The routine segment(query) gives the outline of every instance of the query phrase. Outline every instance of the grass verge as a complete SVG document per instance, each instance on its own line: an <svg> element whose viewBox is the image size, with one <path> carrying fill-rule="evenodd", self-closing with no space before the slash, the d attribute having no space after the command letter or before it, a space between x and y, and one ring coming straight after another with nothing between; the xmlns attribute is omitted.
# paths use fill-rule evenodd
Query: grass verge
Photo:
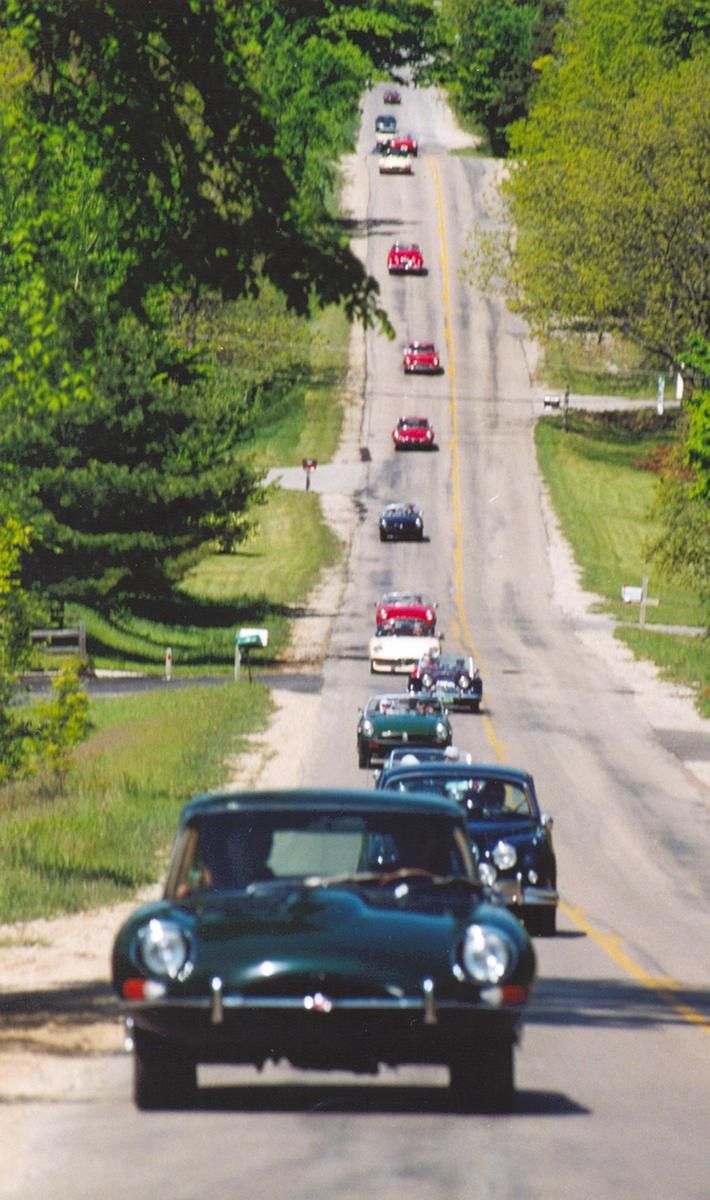
<svg viewBox="0 0 710 1200"><path fill-rule="evenodd" d="M158 690L120 699L92 703L93 734L78 753L59 793L45 789L40 780L6 787L0 795L0 818L4 832L0 844L0 923L83 910L119 901L162 876L181 805L191 794L225 784L229 772L224 760L244 748L247 735L265 727L272 705L267 687L242 681L219 685Z"/></svg>
<svg viewBox="0 0 710 1200"><path fill-rule="evenodd" d="M598 414L569 411L567 431L558 418L543 417L537 424L535 434L538 460L564 534L581 569L583 587L601 597L598 607L626 624L617 631L637 655L650 658L670 677L692 689L702 710L709 669L710 641L702 636L686 637L653 632L653 625L707 628L708 614L697 595L669 580L659 578L644 549L655 531L650 511L655 489L655 476L648 466L655 462L655 450L672 440L677 414L668 411L661 419L654 411ZM624 604L620 597L623 584L640 586L645 575L649 580L649 594L659 605L647 608L645 628L632 628L639 609Z"/></svg>
<svg viewBox="0 0 710 1200"><path fill-rule="evenodd" d="M277 664L288 642L290 623L298 615L321 570L337 562L340 544L323 520L317 495L313 493L275 491L261 512L259 526L251 540L234 553L209 555L188 574L181 587L163 601L147 600L105 617L80 606L67 606L68 619L86 621L88 653L94 666L160 674L164 669L166 648L172 648L174 675L230 673L233 669L235 631L241 626L266 627L269 632L269 649L259 652L259 664Z"/></svg>
<svg viewBox="0 0 710 1200"><path fill-rule="evenodd" d="M543 352L537 374L550 390L562 390L568 385L572 395L604 395L630 399L655 399L657 392L658 374L664 371L663 365L655 362L637 346L609 335L572 335L549 336L543 346Z"/></svg>

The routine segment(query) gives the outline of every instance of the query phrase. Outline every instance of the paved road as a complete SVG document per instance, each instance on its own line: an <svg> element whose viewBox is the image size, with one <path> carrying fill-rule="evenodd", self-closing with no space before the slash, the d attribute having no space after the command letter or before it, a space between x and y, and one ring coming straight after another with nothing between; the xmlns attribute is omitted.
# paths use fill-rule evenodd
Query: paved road
<svg viewBox="0 0 710 1200"><path fill-rule="evenodd" d="M455 740L481 758L525 765L534 772L545 808L554 813L563 900L559 937L538 942L541 981L518 1060L519 1105L513 1116L457 1117L446 1111L442 1072L413 1069L377 1082L309 1076L275 1068L259 1078L251 1071L206 1070L204 1108L194 1113L139 1116L128 1103L129 1065L123 1058L89 1067L75 1103L60 1103L36 1128L38 1187L50 1198L142 1195L190 1200L202 1195L305 1198L487 1200L707 1199L710 1183L707 1115L710 1110L710 902L708 793L668 754L632 700L555 609L532 438L535 404L525 332L496 298L478 296L460 279L457 268L470 224L487 221L485 196L494 166L484 159L451 155L451 117L431 92L405 92L400 119L419 135L422 151L414 178L380 178L369 149L378 93L364 104L362 247L398 330L395 344L373 333L366 338L366 402L360 439L370 458L342 483L355 490L361 520L353 540L346 602L322 675L320 719L311 757L310 781L361 784L368 779L356 766L354 735L357 707L373 689L365 654L376 598L387 587L426 587L436 595L447 644L474 652L486 680L486 714L455 719ZM427 538L423 545L379 545L376 516L385 500L414 497L424 506ZM438 434L438 454L394 456L388 436L398 414L430 415ZM447 367L442 377L404 379L399 346L410 337L436 339ZM420 241L430 270L424 279L388 279L384 270L386 251L395 236Z"/></svg>

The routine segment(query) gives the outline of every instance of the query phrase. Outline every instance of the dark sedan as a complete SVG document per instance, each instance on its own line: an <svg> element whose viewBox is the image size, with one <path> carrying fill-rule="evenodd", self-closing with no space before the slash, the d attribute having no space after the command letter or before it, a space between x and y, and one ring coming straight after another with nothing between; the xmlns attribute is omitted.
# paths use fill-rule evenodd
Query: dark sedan
<svg viewBox="0 0 710 1200"><path fill-rule="evenodd" d="M254 1064L284 1060L297 1067L377 1074L380 1067L407 1063L448 1065L453 1105L460 1108L509 1109L514 1099L513 1049L535 976L534 950L522 926L474 876L463 813L457 805L437 797L325 790L207 795L193 800L183 811L162 899L137 910L120 928L113 950L113 982L127 1013L134 1054L134 1100L140 1109L185 1107L197 1099L197 1063Z"/></svg>
<svg viewBox="0 0 710 1200"><path fill-rule="evenodd" d="M555 933L558 900L556 859L552 836L552 819L540 811L532 775L516 768L485 764L446 763L398 764L382 772L378 780L378 789L399 794L419 792L433 793L456 801L464 812L479 875L482 881L500 887L512 910L522 918L529 932L548 936Z"/></svg>

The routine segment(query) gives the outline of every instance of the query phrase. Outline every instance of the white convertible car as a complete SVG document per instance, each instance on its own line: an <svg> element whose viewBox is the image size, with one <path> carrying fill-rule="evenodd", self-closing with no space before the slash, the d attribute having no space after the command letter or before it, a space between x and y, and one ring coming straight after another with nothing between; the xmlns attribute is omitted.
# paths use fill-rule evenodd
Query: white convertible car
<svg viewBox="0 0 710 1200"><path fill-rule="evenodd" d="M369 641L369 657L371 673L410 673L423 654L439 654L441 650L441 637L431 634L423 634L422 622L400 619L388 621L385 625L379 626L376 633Z"/></svg>

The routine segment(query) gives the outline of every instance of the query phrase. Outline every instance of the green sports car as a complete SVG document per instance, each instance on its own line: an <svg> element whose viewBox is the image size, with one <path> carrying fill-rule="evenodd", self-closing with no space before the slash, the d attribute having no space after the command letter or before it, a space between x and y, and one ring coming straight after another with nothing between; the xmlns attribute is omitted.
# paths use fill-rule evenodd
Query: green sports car
<svg viewBox="0 0 710 1200"><path fill-rule="evenodd" d="M283 1059L296 1067L376 1073L381 1065L443 1064L449 1067L453 1104L464 1108L503 1109L514 1100L513 1049L535 975L534 950L522 925L475 876L463 815L457 804L435 797L361 791L324 790L213 794L195 798L183 810L162 900L140 907L120 928L112 951L113 984L123 1003L134 1057L134 1101L140 1109L184 1107L197 1101L197 1063L262 1064Z"/></svg>
<svg viewBox="0 0 710 1200"><path fill-rule="evenodd" d="M452 743L453 731L449 718L441 700L434 696L421 697L402 693L376 695L370 698L360 714L357 727L357 750L359 767L369 767L374 759L384 760L393 749L412 743L422 746L429 745L445 748Z"/></svg>

